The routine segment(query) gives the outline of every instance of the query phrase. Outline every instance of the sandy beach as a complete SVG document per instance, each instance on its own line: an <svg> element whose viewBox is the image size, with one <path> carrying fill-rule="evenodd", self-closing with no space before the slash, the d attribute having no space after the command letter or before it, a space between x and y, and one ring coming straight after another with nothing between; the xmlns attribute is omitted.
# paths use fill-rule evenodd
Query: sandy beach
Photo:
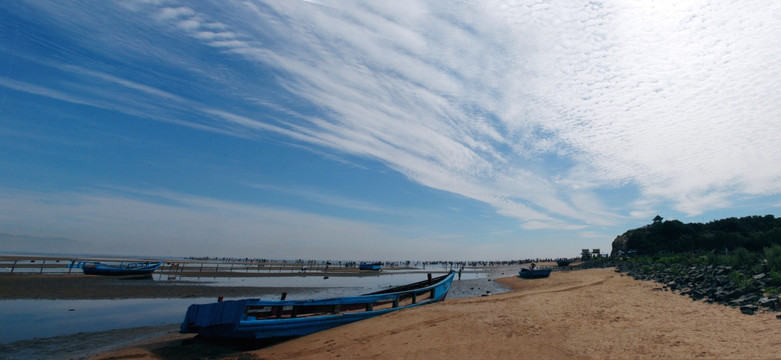
<svg viewBox="0 0 781 360"><path fill-rule="evenodd" d="M579 271L555 272L547 279L526 280L515 277L501 278L499 282L512 288L512 292L488 296L457 299L398 312L261 348L206 342L173 332L122 349L101 354L92 359L409 359L415 358L452 359L478 358L483 359L693 359L781 359L781 320L772 312L748 316L734 308L697 301L663 290L658 283L638 281L609 269L592 269Z"/></svg>

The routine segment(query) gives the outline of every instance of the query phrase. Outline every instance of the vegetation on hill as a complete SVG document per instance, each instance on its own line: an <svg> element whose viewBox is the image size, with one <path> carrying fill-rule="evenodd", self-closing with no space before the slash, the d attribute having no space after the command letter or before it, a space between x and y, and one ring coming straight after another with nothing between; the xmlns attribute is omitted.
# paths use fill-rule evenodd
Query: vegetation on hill
<svg viewBox="0 0 781 360"><path fill-rule="evenodd" d="M628 231L616 238L613 243L612 256L629 251L647 255L663 253L678 253L691 252L695 253L710 252L727 255L732 250L742 248L751 253L759 253L775 245L781 245L781 218L776 218L772 215L764 216L751 216L740 218L730 218L717 220L707 223L683 223L677 220L663 221L661 217L655 218L652 224Z"/></svg>
<svg viewBox="0 0 781 360"><path fill-rule="evenodd" d="M696 223L685 224L677 220L665 221L657 215L652 224L625 232L614 240L611 259L601 259L589 266L616 266L619 271L626 272L638 279L658 281L670 289L677 290L696 299L704 298L710 301L741 306L741 311L752 314L757 305L776 309L781 308L781 299L778 295L781 291L781 219L771 215L716 220L706 224Z"/></svg>

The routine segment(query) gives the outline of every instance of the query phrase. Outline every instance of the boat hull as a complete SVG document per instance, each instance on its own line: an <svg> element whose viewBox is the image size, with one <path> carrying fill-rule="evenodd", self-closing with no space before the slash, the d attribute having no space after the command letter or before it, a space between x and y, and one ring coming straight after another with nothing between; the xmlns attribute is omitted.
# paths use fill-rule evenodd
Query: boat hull
<svg viewBox="0 0 781 360"><path fill-rule="evenodd" d="M302 336L395 311L432 303L444 300L451 286L455 271L451 271L448 275L432 280L429 285L415 287L423 282L360 296L327 299L264 301L253 299L226 301L209 304L195 304L190 306L181 327L181 333L198 333L201 337L210 338L262 339ZM264 317L257 317L251 314L258 309L264 309Z"/></svg>
<svg viewBox="0 0 781 360"><path fill-rule="evenodd" d="M359 270L366 270L379 271L382 269L382 265L380 264L360 264L359 266Z"/></svg>
<svg viewBox="0 0 781 360"><path fill-rule="evenodd" d="M84 262L75 266L81 268L84 274L89 275L114 276L149 276L161 266L163 262L153 263L136 263L122 264L118 266L107 265L96 262Z"/></svg>
<svg viewBox="0 0 781 360"><path fill-rule="evenodd" d="M523 269L519 272L519 276L522 278L531 279L542 278L546 278L550 275L551 271L551 269L538 270L529 270Z"/></svg>

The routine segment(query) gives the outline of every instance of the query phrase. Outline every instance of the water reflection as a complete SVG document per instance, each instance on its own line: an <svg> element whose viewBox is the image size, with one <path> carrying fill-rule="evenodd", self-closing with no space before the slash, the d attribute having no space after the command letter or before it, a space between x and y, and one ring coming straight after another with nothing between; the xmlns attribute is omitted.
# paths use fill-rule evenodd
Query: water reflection
<svg viewBox="0 0 781 360"><path fill-rule="evenodd" d="M210 299L131 299L127 300L0 300L0 313L4 326L0 327L0 343L9 343L18 340L47 337L85 332L90 332L132 327L175 323L182 321L187 306L195 301L214 301Z"/></svg>
<svg viewBox="0 0 781 360"><path fill-rule="evenodd" d="M181 322L189 305L197 303L207 303L216 302L216 298L188 298L184 299L135 299L113 300L0 300L0 319L4 325L0 327L0 343L8 343L20 340L49 337L61 335L145 326L177 323ZM195 281L198 285L221 286L248 286L278 288L265 294L261 292L258 297L265 299L279 299L281 289L288 293L287 299L323 298L356 295L427 279L424 273L384 274L376 276L352 277L331 277L325 280L322 275L309 274L305 276L285 277L191 278L186 277L176 280L183 286L194 286L185 281ZM448 298L480 295L481 289L468 289L459 292L455 283ZM486 278L486 273L462 273L463 280Z"/></svg>

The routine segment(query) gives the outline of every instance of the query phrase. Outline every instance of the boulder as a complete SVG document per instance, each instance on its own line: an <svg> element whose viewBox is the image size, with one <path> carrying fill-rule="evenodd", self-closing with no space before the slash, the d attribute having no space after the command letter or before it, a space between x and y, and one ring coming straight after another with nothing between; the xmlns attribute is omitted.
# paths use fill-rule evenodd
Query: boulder
<svg viewBox="0 0 781 360"><path fill-rule="evenodd" d="M750 315L754 315L757 309L757 306L755 305L744 305L740 307L741 312L744 314Z"/></svg>
<svg viewBox="0 0 781 360"><path fill-rule="evenodd" d="M774 309L776 308L778 303L779 303L779 299L778 298L762 297L757 302L758 306L767 308Z"/></svg>
<svg viewBox="0 0 781 360"><path fill-rule="evenodd" d="M627 243L629 239L627 235L625 234L624 234L617 237L616 238L612 243L611 257L617 257L619 253L619 251L624 252L628 251L627 244Z"/></svg>

